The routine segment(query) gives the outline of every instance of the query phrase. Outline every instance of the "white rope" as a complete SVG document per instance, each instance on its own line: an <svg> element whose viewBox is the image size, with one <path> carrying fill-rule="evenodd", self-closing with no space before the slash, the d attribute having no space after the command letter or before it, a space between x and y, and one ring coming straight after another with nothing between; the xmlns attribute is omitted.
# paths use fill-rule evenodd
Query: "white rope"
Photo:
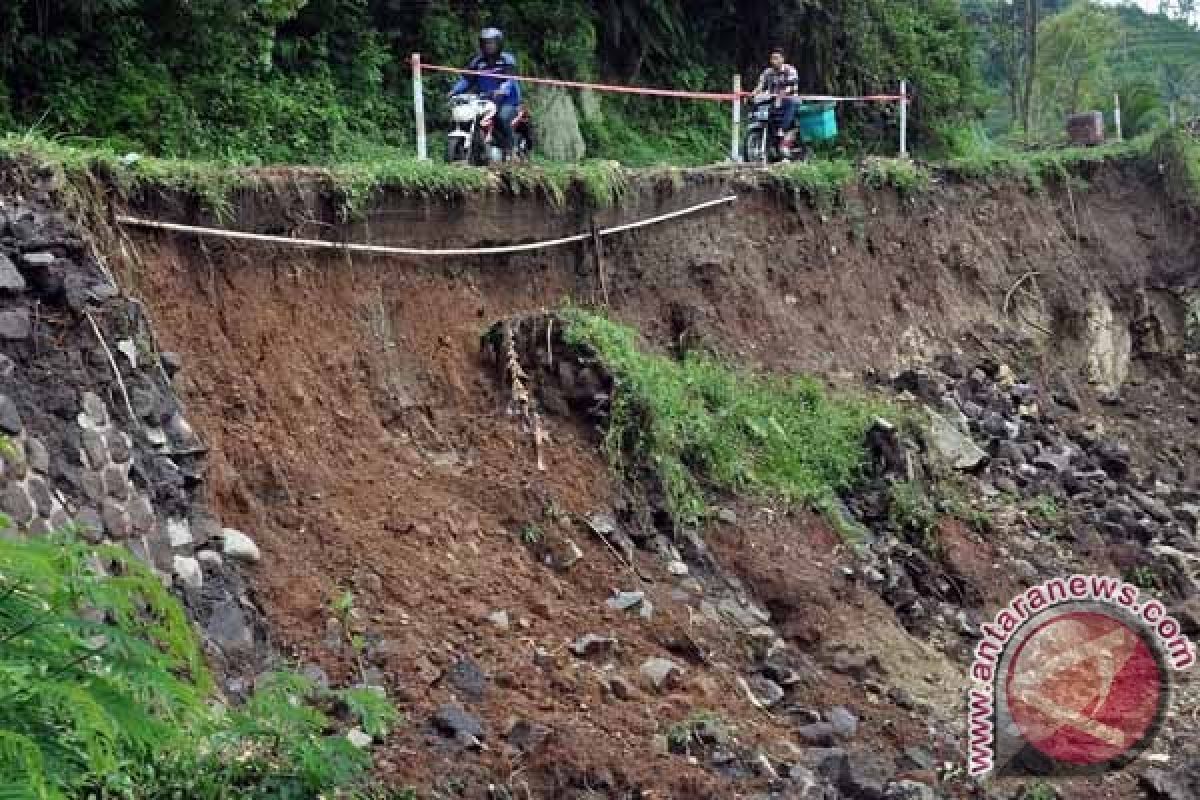
<svg viewBox="0 0 1200 800"><path fill-rule="evenodd" d="M476 248L426 249L338 242L314 239L305 239L212 228L149 220L118 214L116 222L123 225L230 239L251 241L314 249L331 249L357 253L389 255L430 256L464 256L509 254L543 249L581 241L591 238L593 234L588 232L555 239L524 244ZM600 230L596 233L603 237L663 222L736 201L736 195L731 195L638 221Z"/></svg>

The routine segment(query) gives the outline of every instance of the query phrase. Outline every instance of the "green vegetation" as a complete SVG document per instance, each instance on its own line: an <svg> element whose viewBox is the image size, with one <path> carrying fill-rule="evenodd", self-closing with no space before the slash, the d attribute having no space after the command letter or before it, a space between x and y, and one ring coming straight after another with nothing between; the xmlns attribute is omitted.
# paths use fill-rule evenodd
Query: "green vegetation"
<svg viewBox="0 0 1200 800"><path fill-rule="evenodd" d="M880 189L891 186L904 195L918 194L928 189L932 179L929 169L910 160L887 158L874 158L868 160L864 168L862 180L864 184L873 189Z"/></svg>
<svg viewBox="0 0 1200 800"><path fill-rule="evenodd" d="M874 415L891 411L880 402L857 396L831 395L811 378L757 376L735 370L708 356L689 354L682 362L645 351L634 330L604 318L581 310L569 310L567 337L572 344L593 349L617 381L606 445L612 463L634 480L647 473L660 485L676 522L693 525L709 512L704 493L707 488L764 494L792 502L822 504L857 481L865 461L864 436Z"/></svg>
<svg viewBox="0 0 1200 800"><path fill-rule="evenodd" d="M1144 136L1124 142L1091 148L1073 147L1031 151L1022 151L1000 146L981 146L966 154L948 159L940 165L946 174L968 180L1006 179L1024 182L1032 190L1041 190L1047 182L1062 182L1072 178L1082 165L1137 159L1145 156L1151 149L1154 137Z"/></svg>
<svg viewBox="0 0 1200 800"><path fill-rule="evenodd" d="M963 9L975 30L978 58L990 107L984 119L990 135L1004 142L1019 137L1026 143L1064 141L1066 114L1094 110L1105 113L1109 134L1115 135L1114 92L1121 95L1123 133L1128 137L1154 132L1168 125L1173 108L1178 121L1200 113L1200 36L1194 13L1176 3L1161 3L1162 13L1148 13L1131 3L1120 4L1064 0L964 0Z"/></svg>
<svg viewBox="0 0 1200 800"><path fill-rule="evenodd" d="M853 164L844 160L815 160L806 162L786 164L772 168L771 175L777 186L797 200L801 197L806 197L821 208L831 207L841 195L843 191L855 181L856 173Z"/></svg>
<svg viewBox="0 0 1200 800"><path fill-rule="evenodd" d="M304 678L283 672L258 681L254 696L241 708L213 710L209 703L213 683L183 609L152 573L119 547L90 549L65 535L25 541L0 538L0 751L0 796L55 800L75 797L144 798L298 798L336 791L348 796L369 790L370 756L337 731L356 724L369 734L382 737L399 719L387 697L372 690L323 691Z"/></svg>
<svg viewBox="0 0 1200 800"><path fill-rule="evenodd" d="M541 543L545 534L541 527L533 523L528 523L520 529L519 535L522 542L526 545L531 546L535 546Z"/></svg>
<svg viewBox="0 0 1200 800"><path fill-rule="evenodd" d="M1180 131L1169 131L1157 138L1152 146L1152 156L1160 170L1164 173L1167 191L1178 202L1200 209L1200 141Z"/></svg>
<svg viewBox="0 0 1200 800"><path fill-rule="evenodd" d="M1158 575L1152 566L1142 565L1129 569L1125 576L1125 580L1142 589L1147 590L1155 590L1162 589Z"/></svg>
<svg viewBox="0 0 1200 800"><path fill-rule="evenodd" d="M502 170L488 170L392 156L368 162L344 163L310 173L312 180L340 197L342 211L347 217L365 206L375 192L388 188L427 196L454 197L480 192L533 194L546 198L552 205L564 206L570 198L599 209L618 202L626 190L626 173L615 161L590 161L575 165L515 166ZM272 178L264 173L225 162L146 157L127 158L106 146L79 148L29 133L0 136L0 159L26 159L56 171L64 183L86 184L91 175L103 176L125 195L148 188L191 192L220 218L229 217L231 194L235 189L267 186Z"/></svg>
<svg viewBox="0 0 1200 800"><path fill-rule="evenodd" d="M0 131L13 128L69 137L78 146L238 164L374 162L413 154L412 97L408 54L419 51L426 63L458 66L470 59L479 27L493 23L505 29L521 74L715 91L727 90L736 71L751 85L775 42L788 48L807 92L860 94L893 92L903 76L921 91L913 132L935 138L939 126L968 119L978 105L978 77L971 60L971 32L956 0L816 0L799 6L766 2L690 4L660 0L503 0L491 3L394 3L357 0L76 0L58 3L13 0L0 7ZM730 125L727 104L634 97L584 97L573 94L590 155L632 165L709 163L725 155ZM847 106L842 124L865 150L890 148L894 139L895 109ZM455 76L427 73L425 98L431 133L443 124L444 94ZM539 105L538 90L528 87L531 106Z"/></svg>
<svg viewBox="0 0 1200 800"><path fill-rule="evenodd" d="M1029 512L1044 523L1054 525L1061 521L1063 512L1052 495L1042 494L1031 500L1028 506Z"/></svg>
<svg viewBox="0 0 1200 800"><path fill-rule="evenodd" d="M892 484L889 490L889 504L888 508L889 520L909 541L930 553L936 554L939 546L937 529L939 514L934 500L924 485L917 481L903 481Z"/></svg>

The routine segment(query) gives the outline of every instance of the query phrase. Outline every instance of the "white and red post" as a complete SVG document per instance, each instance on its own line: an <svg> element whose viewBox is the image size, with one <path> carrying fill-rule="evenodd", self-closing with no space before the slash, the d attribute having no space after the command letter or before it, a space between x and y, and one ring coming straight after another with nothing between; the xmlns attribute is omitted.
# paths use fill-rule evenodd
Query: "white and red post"
<svg viewBox="0 0 1200 800"><path fill-rule="evenodd" d="M423 87L421 69L420 53L412 53L411 60L413 82L417 156L419 160L428 160L428 152L426 134Z"/></svg>

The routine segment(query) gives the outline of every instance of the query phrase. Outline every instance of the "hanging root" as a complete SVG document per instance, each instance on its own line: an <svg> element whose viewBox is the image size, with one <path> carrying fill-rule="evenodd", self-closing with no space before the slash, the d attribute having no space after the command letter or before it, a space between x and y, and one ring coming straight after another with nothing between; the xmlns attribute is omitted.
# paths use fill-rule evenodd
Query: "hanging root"
<svg viewBox="0 0 1200 800"><path fill-rule="evenodd" d="M538 470L545 472L545 467L543 445L549 438L542 425L540 417L535 407L527 385L528 377L520 363L511 322L505 321L502 326L504 370L504 376L510 385L513 405L521 417L526 427L533 434Z"/></svg>

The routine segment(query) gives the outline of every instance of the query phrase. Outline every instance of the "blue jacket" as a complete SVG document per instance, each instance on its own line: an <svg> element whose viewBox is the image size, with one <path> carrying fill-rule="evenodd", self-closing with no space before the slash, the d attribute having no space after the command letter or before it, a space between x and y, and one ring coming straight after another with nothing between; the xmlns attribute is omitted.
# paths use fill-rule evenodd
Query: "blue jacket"
<svg viewBox="0 0 1200 800"><path fill-rule="evenodd" d="M518 105L521 99L519 83L511 78L503 77L514 74L516 70L516 59L511 53L503 52L497 58L489 59L482 54L477 54L464 69L493 73L495 75L481 76L468 75L460 77L452 89L451 94L460 94L469 90L477 94L490 96L498 90L504 93L498 101L498 105Z"/></svg>

